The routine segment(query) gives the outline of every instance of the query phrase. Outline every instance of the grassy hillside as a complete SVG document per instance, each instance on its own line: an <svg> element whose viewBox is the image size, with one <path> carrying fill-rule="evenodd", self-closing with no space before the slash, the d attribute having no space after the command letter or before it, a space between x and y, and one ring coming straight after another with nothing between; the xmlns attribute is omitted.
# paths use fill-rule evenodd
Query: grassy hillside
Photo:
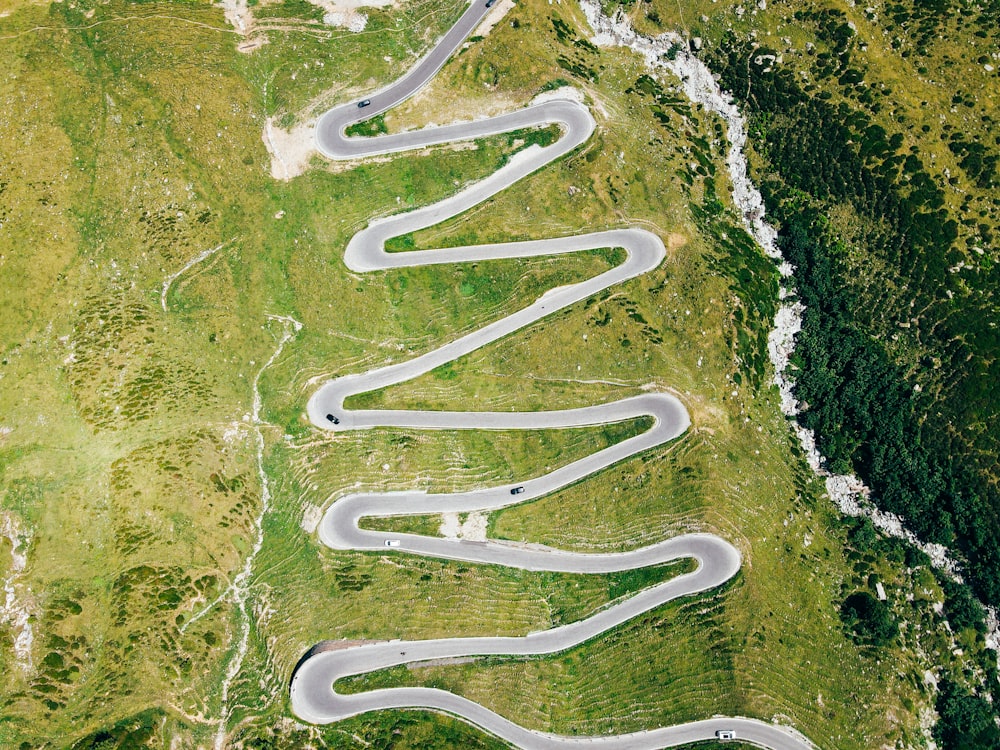
<svg viewBox="0 0 1000 750"><path fill-rule="evenodd" d="M17 626L0 620L0 744L6 747L207 746L212 741L241 620L225 594L253 547L262 499L255 440L260 429L273 504L249 583L249 650L230 692L230 744L248 747L496 747L496 742L454 721L416 711L366 716L328 728L303 728L290 720L285 691L296 660L317 640L523 633L581 616L645 581L553 576L446 562L325 550L303 527L304 519L355 486L457 489L537 474L622 437L618 430L482 434L381 430L328 437L307 426L302 408L317 379L408 358L509 312L546 289L598 272L617 260L615 252L355 276L340 261L345 241L371 217L432 201L495 169L522 141L498 136L467 150L444 149L336 168L321 163L289 183L272 181L261 133L265 116L290 125L319 101L339 101L397 76L455 18L461 3L419 3L371 13L365 34L318 30L302 3L266 5L269 44L243 55L220 10L189 3L114 2L19 6L0 18L0 269L0 343L0 511L26 529L27 568L15 576L19 600L32 615L31 665L21 663L12 646ZM764 344L778 289L775 272L739 228L727 205L721 125L669 92L624 51L600 51L586 43L576 9L531 0L461 52L423 94L383 118L387 129L510 108L565 82L584 90L600 124L592 142L467 215L407 239L414 246L564 234L633 222L660 232L671 251L664 266L412 383L371 397L382 404L521 409L592 403L655 388L675 388L693 415L687 436L546 499L490 518L493 534L579 549L626 549L690 529L714 530L742 548L745 568L726 589L663 607L600 640L549 660L436 667L370 678L445 684L534 728L571 733L622 731L726 712L789 720L823 747L860 748L921 741L917 714L934 700L923 681L927 649L952 647L933 608L945 595L933 580L915 588L899 551L857 546L805 470L769 386ZM847 592L874 587L872 574L889 586L894 616L921 626L878 648L854 636L837 611ZM262 374L285 329L276 315L294 317L303 327ZM13 575L11 544L0 545L0 576ZM251 419L257 375L263 406L259 425ZM163 285L199 254L216 249L207 258Z"/></svg>
<svg viewBox="0 0 1000 750"><path fill-rule="evenodd" d="M758 178L770 208L783 231L785 253L797 266L798 293L809 308L798 354L800 400L809 405L801 421L816 430L834 471L856 471L871 485L880 506L903 515L922 538L947 544L969 559L967 575L985 601L1000 602L1000 496L997 491L998 411L996 230L1000 208L996 193L1000 147L994 124L1000 89L997 67L997 8L987 3L968 8L955 3L872 3L862 8L832 1L789 6L780 3L759 11L731 3L702 16L660 7L640 15L646 28L683 23L705 48L704 54L751 117Z"/></svg>
<svg viewBox="0 0 1000 750"><path fill-rule="evenodd" d="M837 1L749 8L735 3L680 14L668 3L632 9L638 24L647 30L683 25L750 118L756 177L783 235L783 252L796 266L795 283L807 310L796 356L797 397L807 406L799 420L814 429L834 471L855 471L867 481L879 506L899 514L924 539L947 544L964 564L964 575L982 600L996 605L1000 591L1000 495L997 491L997 309L998 140L994 123L999 94L996 4L874 3L859 7ZM961 682L997 696L995 654L981 656L985 671ZM955 590L951 596L968 600L969 592ZM976 605L979 630L983 631L982 610Z"/></svg>
<svg viewBox="0 0 1000 750"><path fill-rule="evenodd" d="M789 113L787 122L774 121L763 127L764 156L782 175L768 190L788 228L786 246L801 269L803 295L826 320L810 320L803 338L801 396L816 407L804 418L826 435L830 456L841 466L853 466L871 482L882 505L905 516L923 537L956 547L970 558L969 576L984 599L996 604L1000 595L1000 496L996 492L997 408L996 259L994 236L1000 206L996 198L998 146L992 126L1000 82L982 52L996 48L996 29L986 14L968 16L943 8L931 17L893 6L871 31L829 40L828 69L814 68L815 88L832 96L817 102L787 74L760 78L772 98L750 94L767 109ZM846 328L860 335L851 371L828 354ZM851 144L824 166L797 159L836 142ZM814 12L817 30L847 28L848 16ZM883 415L852 393L855 387L877 395L887 414ZM888 50L869 40L880 26L892 40ZM897 81L879 79L894 57ZM938 45L930 40L941 31L958 47ZM811 200L790 199L793 190L804 192ZM835 129L814 126L837 119ZM731 46L732 72L739 46Z"/></svg>

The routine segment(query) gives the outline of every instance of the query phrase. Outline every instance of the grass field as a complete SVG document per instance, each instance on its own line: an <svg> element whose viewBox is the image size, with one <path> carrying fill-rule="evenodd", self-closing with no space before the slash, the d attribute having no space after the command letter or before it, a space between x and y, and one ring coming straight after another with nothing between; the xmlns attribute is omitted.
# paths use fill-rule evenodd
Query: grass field
<svg viewBox="0 0 1000 750"><path fill-rule="evenodd" d="M388 429L326 436L307 426L303 405L319 379L404 360L510 312L546 289L605 270L621 256L611 249L568 258L507 261L356 276L342 267L341 248L369 218L428 203L495 169L520 144L501 135L462 152L443 149L335 170L320 164L292 182L273 182L260 130L269 115L287 125L398 75L457 14L460 3L424 2L372 13L365 34L270 31L268 45L242 55L218 8L186 4L19 5L0 19L0 163L0 343L0 509L28 529L27 567L16 579L35 636L28 667L13 652L14 625L0 620L0 746L20 747L209 746L217 728L224 675L234 652L237 615L226 599L189 626L192 617L226 590L253 546L261 496L254 437L262 429L272 500L250 583L250 649L230 692L230 744L247 747L497 747L498 743L450 719L419 712L366 716L320 730L291 722L286 689L296 661L318 640L521 634L584 615L647 579L564 577L400 556L329 551L301 527L304 516L354 489L424 488L445 491L533 476L624 437L628 427L536 433L430 433ZM489 519L498 537L587 550L629 549L688 530L714 530L742 549L745 568L726 589L665 606L596 641L549 659L433 667L370 678L445 685L533 728L570 733L623 731L728 712L789 721L826 749L920 744L923 658L914 649L873 651L848 639L837 615L843 584L856 574L843 548L846 531L797 456L761 357L761 338L773 313L776 279L714 196L727 195L717 122L681 103L656 115L634 88L645 71L632 55L583 45L578 9L531 1L519 3L486 38L470 43L424 92L384 117L388 130L512 108L565 81L584 91L600 124L592 142L471 212L411 238L414 247L573 233L632 223L660 232L670 251L663 266L411 383L365 397L369 403L434 408L532 409L596 403L654 388L675 390L692 412L689 434L556 494ZM260 378L264 425L251 422L254 378L274 351L283 328L269 314L291 316L304 326ZM262 9L270 19L301 18L311 6L280 2ZM164 281L202 251L223 247L174 281L160 304ZM0 543L0 577L10 574L11 544ZM872 559L887 580L902 564Z"/></svg>

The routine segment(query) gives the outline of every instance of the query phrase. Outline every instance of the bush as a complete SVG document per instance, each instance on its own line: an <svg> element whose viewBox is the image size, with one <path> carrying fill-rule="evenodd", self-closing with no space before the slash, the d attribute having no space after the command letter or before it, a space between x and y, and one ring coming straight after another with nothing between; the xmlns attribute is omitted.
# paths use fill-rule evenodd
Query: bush
<svg viewBox="0 0 1000 750"><path fill-rule="evenodd" d="M841 607L841 619L859 641L875 646L882 646L892 641L898 634L898 626L888 606L863 590L849 595Z"/></svg>
<svg viewBox="0 0 1000 750"><path fill-rule="evenodd" d="M977 632L986 633L985 609L974 597L968 586L957 583L949 579L942 579L941 584L945 597L944 606L946 615L953 630L958 631L973 627Z"/></svg>
<svg viewBox="0 0 1000 750"><path fill-rule="evenodd" d="M859 552L864 553L874 550L879 540L879 535L870 518L865 517L848 533L848 540L851 546Z"/></svg>
<svg viewBox="0 0 1000 750"><path fill-rule="evenodd" d="M943 750L981 750L1000 747L1000 731L994 721L990 705L983 698L973 695L960 686L947 679L941 682L939 694L935 706L940 718L934 730L934 738Z"/></svg>

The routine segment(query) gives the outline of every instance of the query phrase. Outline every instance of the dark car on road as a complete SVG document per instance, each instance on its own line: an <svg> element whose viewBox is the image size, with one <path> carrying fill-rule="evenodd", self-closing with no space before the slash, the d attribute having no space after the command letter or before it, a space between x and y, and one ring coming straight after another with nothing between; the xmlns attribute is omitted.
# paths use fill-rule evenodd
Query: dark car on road
<svg viewBox="0 0 1000 750"><path fill-rule="evenodd" d="M509 491L511 495L515 495L523 493L525 490L524 486L520 486L513 488Z"/></svg>
<svg viewBox="0 0 1000 750"><path fill-rule="evenodd" d="M370 99L366 99L361 101L357 104L358 108L363 108L368 106L372 103Z"/></svg>
<svg viewBox="0 0 1000 750"><path fill-rule="evenodd" d="M332 414L327 414L326 419L333 424L339 424L340 422L339 418Z"/></svg>

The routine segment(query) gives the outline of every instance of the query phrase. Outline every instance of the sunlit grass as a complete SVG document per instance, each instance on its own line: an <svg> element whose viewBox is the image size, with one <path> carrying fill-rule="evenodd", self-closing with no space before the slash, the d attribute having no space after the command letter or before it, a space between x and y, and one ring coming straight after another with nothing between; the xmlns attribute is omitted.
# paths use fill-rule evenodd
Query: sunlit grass
<svg viewBox="0 0 1000 750"><path fill-rule="evenodd" d="M241 737L265 736L274 747L343 742L346 731L384 745L398 731L418 748L433 734L470 746L490 742L449 720L417 713L364 717L306 736L288 725L287 684L297 659L318 640L445 637L481 633L519 635L591 612L639 581L560 577L408 557L325 550L302 526L303 516L358 488L458 490L539 474L622 438L635 425L539 434L378 430L327 436L306 424L303 405L319 379L404 360L509 313L550 288L594 275L621 260L615 249L563 257L356 275L342 266L342 247L370 218L424 205L490 173L518 144L500 136L463 151L438 150L331 170L319 167L288 183L273 182L261 134L264 116L290 115L370 89L403 71L460 9L460 4L423 2L371 13L370 33L325 39L295 31L269 32L271 43L242 56L218 9L178 4L22 7L0 21L2 68L13 73L0 83L0 254L3 260L0 389L0 506L24 519L32 533L27 576L36 613L36 672L22 676L0 629L0 744L37 746L54 736L74 740L155 707L164 714L135 720L164 740L209 744L234 627L226 602L190 626L192 616L226 589L251 547L261 493L250 414L253 378L273 351L281 329L267 314L292 315L304 327L260 381L273 505L251 588L252 639L232 700ZM558 314L414 382L364 398L397 407L533 409L597 403L652 389L675 389L693 415L690 434L537 502L493 515L489 529L498 537L584 550L629 549L691 530L715 531L741 547L746 564L731 587L657 609L601 639L553 659L434 668L410 676L446 685L534 728L571 733L622 731L723 712L786 717L824 746L859 747L893 731L884 718L903 692L890 669L865 658L841 633L834 607L845 572L838 524L795 458L772 394L734 385L737 296L710 238L699 233L687 207L702 200L703 184L684 185L692 138L712 138L715 124L699 112L674 113L670 133L628 89L645 69L624 51L568 52L551 19L579 23L578 9L527 1L450 63L426 91L385 117L389 131L523 106L554 81L571 80L591 101L600 127L591 143L467 214L415 235L414 246L563 235L635 223L662 233L670 251L662 267ZM162 282L200 252L223 243L223 249L176 280L160 308ZM557 60L593 67L599 81L583 81ZM295 6L275 5L265 15L288 15Z"/></svg>

